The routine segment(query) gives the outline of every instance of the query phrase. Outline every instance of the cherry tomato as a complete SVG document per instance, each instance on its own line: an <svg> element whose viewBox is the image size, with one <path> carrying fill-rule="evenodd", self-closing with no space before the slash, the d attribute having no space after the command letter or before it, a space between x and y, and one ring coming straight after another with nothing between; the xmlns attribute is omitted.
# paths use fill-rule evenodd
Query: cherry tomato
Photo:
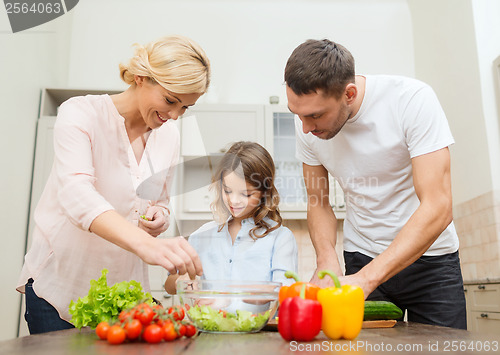
<svg viewBox="0 0 500 355"><path fill-rule="evenodd" d="M157 324L161 327L167 323L173 323L173 321L169 318L160 318L156 320L156 324Z"/></svg>
<svg viewBox="0 0 500 355"><path fill-rule="evenodd" d="M162 305L160 304L154 304L152 307L153 310L157 313L161 313L164 309Z"/></svg>
<svg viewBox="0 0 500 355"><path fill-rule="evenodd" d="M190 337L194 336L197 332L197 330L195 326L191 324L187 324L186 327L186 331L185 335L186 337Z"/></svg>
<svg viewBox="0 0 500 355"><path fill-rule="evenodd" d="M163 327L162 329L163 333L163 337L165 341L171 341L175 340L178 336L178 335L172 322L166 322Z"/></svg>
<svg viewBox="0 0 500 355"><path fill-rule="evenodd" d="M119 325L114 325L109 328L107 335L107 339L108 343L113 344L120 344L124 342L126 337L126 334L124 329Z"/></svg>
<svg viewBox="0 0 500 355"><path fill-rule="evenodd" d="M133 319L131 320L125 324L125 328L126 335L129 340L133 340L138 338L141 334L142 330L143 327L141 322L137 319Z"/></svg>
<svg viewBox="0 0 500 355"><path fill-rule="evenodd" d="M95 331L97 335L100 339L105 340L107 339L107 336L110 326L108 322L100 322L97 326Z"/></svg>
<svg viewBox="0 0 500 355"><path fill-rule="evenodd" d="M121 323L124 323L129 320L133 318L133 315L131 311L127 310L122 310L119 315L118 318Z"/></svg>
<svg viewBox="0 0 500 355"><path fill-rule="evenodd" d="M186 333L186 325L182 324L183 323L178 323L178 336L179 338L184 336Z"/></svg>
<svg viewBox="0 0 500 355"><path fill-rule="evenodd" d="M135 318L137 319L145 326L149 325L152 321L155 316L155 312L153 310L149 305L145 304L144 304L136 311Z"/></svg>
<svg viewBox="0 0 500 355"><path fill-rule="evenodd" d="M144 303L139 303L141 304L138 304L130 310L131 313L135 319L138 319L138 317L142 309L146 307L150 307L148 305Z"/></svg>
<svg viewBox="0 0 500 355"><path fill-rule="evenodd" d="M180 321L180 320L184 319L185 314L183 308L179 306L173 306L168 309L168 313L171 314L176 321Z"/></svg>
<svg viewBox="0 0 500 355"><path fill-rule="evenodd" d="M143 334L143 338L149 343L160 343L163 338L163 331L161 327L156 324L149 324L145 329Z"/></svg>

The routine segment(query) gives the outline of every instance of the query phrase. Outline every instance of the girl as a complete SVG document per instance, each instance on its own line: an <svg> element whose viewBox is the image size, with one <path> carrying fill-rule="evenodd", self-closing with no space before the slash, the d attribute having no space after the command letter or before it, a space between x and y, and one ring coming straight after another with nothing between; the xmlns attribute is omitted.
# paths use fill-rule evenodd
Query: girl
<svg viewBox="0 0 500 355"><path fill-rule="evenodd" d="M283 274L288 270L297 271L297 247L295 239L290 230L282 225L282 219L278 209L279 197L275 184L275 167L272 158L265 148L255 142L236 142L226 153L219 164L212 182L212 188L217 196L211 206L215 220L206 224L190 235L188 241L198 253L204 270L203 278L209 280L242 280L290 282ZM170 275L165 284L165 288L170 294L175 294L175 285L178 275Z"/></svg>

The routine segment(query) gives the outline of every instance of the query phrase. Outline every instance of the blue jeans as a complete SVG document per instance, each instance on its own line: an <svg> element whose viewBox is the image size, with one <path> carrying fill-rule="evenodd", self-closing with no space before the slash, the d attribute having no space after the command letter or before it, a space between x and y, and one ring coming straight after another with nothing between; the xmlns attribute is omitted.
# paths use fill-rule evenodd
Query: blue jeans
<svg viewBox="0 0 500 355"><path fill-rule="evenodd" d="M368 300L382 300L392 302L404 311L407 310L409 321L462 329L466 329L466 307L463 283L458 252L437 256L422 256L409 266L382 284L367 297ZM358 252L344 252L346 268L346 275L354 274L373 259Z"/></svg>
<svg viewBox="0 0 500 355"><path fill-rule="evenodd" d="M26 311L24 316L29 328L30 334L36 334L59 330L74 328L74 326L68 322L60 318L56 309L45 300L37 296L34 291L32 285L34 280L30 278L25 286Z"/></svg>

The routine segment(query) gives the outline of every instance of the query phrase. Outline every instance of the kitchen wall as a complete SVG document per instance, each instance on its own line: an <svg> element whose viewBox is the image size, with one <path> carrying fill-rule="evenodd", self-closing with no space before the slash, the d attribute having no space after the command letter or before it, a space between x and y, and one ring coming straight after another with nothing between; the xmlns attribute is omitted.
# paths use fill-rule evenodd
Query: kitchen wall
<svg viewBox="0 0 500 355"><path fill-rule="evenodd" d="M488 135L498 136L498 126L494 127L491 121L498 121L498 114L485 111L484 101L489 101L494 105L496 99L493 95L486 100L485 94L494 87L487 88L481 71L488 67L489 76L492 77L491 62L494 58L479 59L482 55L477 37L483 25L492 28L499 27L492 20L484 23L475 18L471 0L408 0L412 16L415 53L415 76L429 83L435 90L446 113L456 142L452 147L452 182L454 203L459 204L492 190L495 178L491 172L498 170L498 156L491 153L499 150L498 146L488 141ZM480 38L499 38L482 30ZM497 44L495 51L499 56L500 50ZM479 0L482 4L487 2ZM496 17L500 14L497 10ZM495 16L495 10L491 16Z"/></svg>
<svg viewBox="0 0 500 355"><path fill-rule="evenodd" d="M464 281L478 281L495 280L500 281L500 190L496 190L482 195L461 204L455 206L454 213L455 222L460 241L460 256Z"/></svg>
<svg viewBox="0 0 500 355"><path fill-rule="evenodd" d="M19 312L20 295L15 289L23 261L26 237L34 146L34 142L41 88L47 86L65 86L67 82L69 48L68 43L71 33L71 15L63 16L47 24L16 34L12 34L6 12L0 9L0 75L2 84L0 86L0 124L0 164L1 168L0 181L0 225L2 226L0 256L1 263L0 282L0 310L4 321L0 326L0 340L16 337Z"/></svg>
<svg viewBox="0 0 500 355"><path fill-rule="evenodd" d="M296 46L308 38L330 38L346 44L356 57L358 70L367 73L394 73L413 76L414 72L412 35L408 8L404 0L313 1L255 0L244 1L222 0L209 1L197 0L174 1L152 0L141 2L130 0L87 0L78 4L73 19L68 85L72 87L124 87L118 77L117 64L132 55L131 43L144 43L166 34L181 33L191 37L201 44L211 60L213 68L213 79L209 94L201 100L219 103L242 103L261 104L268 103L270 95L280 95L280 102L285 103L285 93L283 83L283 70L288 57ZM90 17L93 26L87 26Z"/></svg>
<svg viewBox="0 0 500 355"><path fill-rule="evenodd" d="M463 276L466 281L500 278L500 222L499 199L500 172L499 117L500 91L498 85L498 74L492 63L500 54L500 24L497 20L500 15L500 2L484 0L408 0L412 18L415 53L415 72L417 77L429 83L435 90L447 115L456 143L451 147L452 165L452 183L454 206L454 218L460 241L460 255L463 267Z"/></svg>

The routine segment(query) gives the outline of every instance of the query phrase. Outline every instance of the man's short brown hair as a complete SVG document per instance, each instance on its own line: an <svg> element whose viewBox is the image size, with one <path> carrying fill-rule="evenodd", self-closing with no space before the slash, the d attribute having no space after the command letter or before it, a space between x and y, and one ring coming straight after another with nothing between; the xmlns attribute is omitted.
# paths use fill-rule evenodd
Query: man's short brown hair
<svg viewBox="0 0 500 355"><path fill-rule="evenodd" d="M312 40L310 39L298 46L292 53L287 62L285 70L285 83L292 89L295 94L300 95L307 94L321 90L326 94L339 98L343 93L348 83L354 83L355 77L355 66L354 59L351 53L343 46L327 39L319 40Z"/></svg>

